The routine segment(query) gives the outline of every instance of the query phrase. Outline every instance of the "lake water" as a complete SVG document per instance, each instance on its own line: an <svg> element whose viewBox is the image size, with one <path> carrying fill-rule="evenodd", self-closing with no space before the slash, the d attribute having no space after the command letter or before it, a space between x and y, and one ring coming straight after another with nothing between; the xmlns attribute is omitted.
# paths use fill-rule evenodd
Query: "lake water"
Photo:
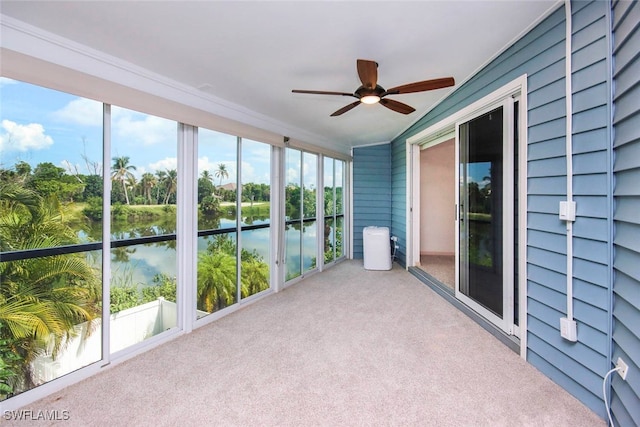
<svg viewBox="0 0 640 427"><path fill-rule="evenodd" d="M164 274L170 277L176 277L177 271L176 244L175 240L163 242L133 245L111 249L111 273L113 285L136 284L140 286L152 285L154 276ZM297 227L287 225L285 244L285 255L287 270L287 277L299 276L301 259L303 272L316 265L317 237L316 223L306 223L302 231ZM165 217L148 221L138 221L134 224L124 221L112 221L111 240L122 240L175 233L176 223L173 214ZM243 248L251 252L255 251L265 262L270 263L270 239L271 227L241 231L241 243ZM236 241L236 219L230 215L217 218L200 219L199 229L229 229L228 236ZM78 234L82 242L101 241L101 223L94 223L84 227ZM242 225L260 225L269 223L269 215L243 216ZM204 251L215 236L197 238L197 251Z"/></svg>

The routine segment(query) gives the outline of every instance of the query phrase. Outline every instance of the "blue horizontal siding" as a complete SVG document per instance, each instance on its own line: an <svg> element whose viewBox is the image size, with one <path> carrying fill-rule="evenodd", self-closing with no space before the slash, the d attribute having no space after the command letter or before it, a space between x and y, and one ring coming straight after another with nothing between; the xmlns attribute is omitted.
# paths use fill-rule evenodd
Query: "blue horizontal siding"
<svg viewBox="0 0 640 427"><path fill-rule="evenodd" d="M529 126L528 133L528 141L532 143L540 142L552 139L564 138L566 129L566 121L564 117L537 125Z"/></svg>
<svg viewBox="0 0 640 427"><path fill-rule="evenodd" d="M617 147L616 152L616 156L615 171L633 170L640 167L640 145L636 144L625 144ZM633 94L640 97L640 85L638 88L637 94Z"/></svg>
<svg viewBox="0 0 640 427"><path fill-rule="evenodd" d="M593 305L602 305L608 303L609 293L609 288L605 286L593 286L594 284L589 281L583 281L576 278L574 281L574 296L579 299Z"/></svg>
<svg viewBox="0 0 640 427"><path fill-rule="evenodd" d="M600 76L608 74L608 66L607 61L603 60L591 65L591 67L574 72L572 76L572 85L575 92L576 96L586 89L601 84L601 78Z"/></svg>
<svg viewBox="0 0 640 427"><path fill-rule="evenodd" d="M593 108L593 98L606 101L608 96L608 88L606 84L601 82L602 83L575 92L572 100L574 113L586 111ZM593 74L599 70L595 70L596 64L593 70L589 69L583 71L592 74ZM599 63L607 64L604 60Z"/></svg>
<svg viewBox="0 0 640 427"><path fill-rule="evenodd" d="M562 176L557 177L549 177L529 178L527 181L528 193L534 195L566 195L566 178ZM531 205L528 209L535 211L536 207Z"/></svg>
<svg viewBox="0 0 640 427"><path fill-rule="evenodd" d="M527 203L533 207L529 212L533 212L550 214L557 215L559 211L559 202L565 199L560 195L538 195L531 195L527 197Z"/></svg>
<svg viewBox="0 0 640 427"><path fill-rule="evenodd" d="M566 237L562 234L550 233L542 227L544 229L541 231L529 228L527 235L527 242L529 247L534 248L541 249L561 254L566 254Z"/></svg>
<svg viewBox="0 0 640 427"><path fill-rule="evenodd" d="M565 141L564 136L559 138L541 141L536 143L529 142L528 147L528 160L530 161L561 156L564 156L565 150Z"/></svg>
<svg viewBox="0 0 640 427"><path fill-rule="evenodd" d="M358 259L363 259L363 239L362 234L363 228L368 226L391 227L391 221L391 153L389 144L383 144L374 146L354 148L353 153L353 197L353 258Z"/></svg>
<svg viewBox="0 0 640 427"><path fill-rule="evenodd" d="M606 175L607 171L603 171L603 165L608 165L608 156L606 150L602 150L598 151L578 154L574 154L573 159L573 173L576 175L599 174Z"/></svg>
<svg viewBox="0 0 640 427"><path fill-rule="evenodd" d="M564 82L564 78L563 76L565 67L563 55L559 54L555 62L550 63L537 71L529 74L528 83L529 96L539 90L547 87L556 82ZM528 97L528 104L532 101L530 97ZM561 89L562 92L565 89Z"/></svg>
<svg viewBox="0 0 640 427"><path fill-rule="evenodd" d="M550 104L564 99L564 91L565 83L564 78L558 78L558 76L562 74L556 74L556 79L546 85L534 90L530 89L528 97L529 117L530 122L533 120L531 114L541 107L546 106ZM556 117L564 116L564 102L561 107L557 107L554 109L557 113ZM564 72L564 65L561 61L559 64L563 67L555 70L557 72Z"/></svg>
<svg viewBox="0 0 640 427"><path fill-rule="evenodd" d="M576 365L571 357L559 352L551 345L538 338L535 334L531 334L530 337L532 344L530 348L534 348L540 351L540 355L537 351L530 351L528 356L529 362L554 381L567 390L579 388L585 390L601 390L602 384L602 378L598 375L584 368L580 365ZM596 394L587 391L580 394L580 400L587 406L593 408L600 408L602 404L601 392ZM597 411L600 415L604 417L604 408Z"/></svg>
<svg viewBox="0 0 640 427"><path fill-rule="evenodd" d="M528 178L539 177L566 176L566 160L564 156L563 157L547 158L528 162Z"/></svg>
<svg viewBox="0 0 640 427"><path fill-rule="evenodd" d="M573 185L574 195L597 195L606 196L610 193L611 183L607 173L602 174L580 175L574 177L574 187Z"/></svg>
<svg viewBox="0 0 640 427"><path fill-rule="evenodd" d="M599 196L585 195L574 195L574 202L575 200L578 207L580 205L581 215L585 217L600 218L609 218L610 212L606 204L603 204L601 199Z"/></svg>

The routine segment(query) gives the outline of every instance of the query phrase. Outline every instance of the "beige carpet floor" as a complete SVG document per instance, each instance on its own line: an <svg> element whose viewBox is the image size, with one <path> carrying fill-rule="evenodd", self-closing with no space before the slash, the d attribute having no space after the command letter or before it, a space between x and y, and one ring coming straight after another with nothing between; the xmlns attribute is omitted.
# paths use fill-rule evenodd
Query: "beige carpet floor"
<svg viewBox="0 0 640 427"><path fill-rule="evenodd" d="M364 271L361 261L348 261L311 277L279 293L263 299L239 311L65 389L31 405L24 409L68 411L70 419L55 425L68 426L510 426L605 426L604 421L404 270L396 266L390 271ZM48 421L20 422L20 426L46 426Z"/></svg>

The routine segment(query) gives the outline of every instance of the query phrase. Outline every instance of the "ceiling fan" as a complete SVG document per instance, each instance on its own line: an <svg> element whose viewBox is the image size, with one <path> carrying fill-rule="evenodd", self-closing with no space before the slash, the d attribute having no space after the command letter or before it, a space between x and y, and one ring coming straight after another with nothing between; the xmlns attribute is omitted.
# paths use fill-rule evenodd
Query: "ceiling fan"
<svg viewBox="0 0 640 427"><path fill-rule="evenodd" d="M384 99L388 95L412 93L433 90L453 86L455 83L454 79L450 77L428 80L397 86L387 90L377 84L377 71L378 63L374 61L359 59L357 61L357 72L362 84L354 93L308 90L292 90L293 93L328 95L335 95L355 97L359 100L345 106L331 114L331 116L338 116L358 106L360 103L371 104L379 103L392 110L404 114L409 114L416 110L409 105L390 99Z"/></svg>

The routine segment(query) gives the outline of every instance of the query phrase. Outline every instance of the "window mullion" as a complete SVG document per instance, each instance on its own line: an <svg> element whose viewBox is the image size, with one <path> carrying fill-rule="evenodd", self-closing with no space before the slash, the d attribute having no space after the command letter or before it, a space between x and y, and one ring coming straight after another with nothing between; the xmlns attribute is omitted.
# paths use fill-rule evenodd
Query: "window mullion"
<svg viewBox="0 0 640 427"><path fill-rule="evenodd" d="M242 214L242 175L241 171L242 159L242 138L237 136L237 150L236 157L237 161L236 168L236 245L236 300L239 304L241 300L241 257L242 245L241 236Z"/></svg>
<svg viewBox="0 0 640 427"><path fill-rule="evenodd" d="M190 279L196 274L197 246L197 210L197 199L193 196L196 194L197 168L197 128L182 123L178 125L178 163L177 224L176 236L177 264L177 303L178 327L187 332L192 331L195 318L195 300L196 290L194 286L186 286L196 281Z"/></svg>
<svg viewBox="0 0 640 427"><path fill-rule="evenodd" d="M111 165L110 161L111 155L111 105L107 104L103 104L103 178L103 197L102 224L103 228L102 243L102 361L106 366L110 361L110 300L111 256L110 251L111 229L110 213L111 205Z"/></svg>

